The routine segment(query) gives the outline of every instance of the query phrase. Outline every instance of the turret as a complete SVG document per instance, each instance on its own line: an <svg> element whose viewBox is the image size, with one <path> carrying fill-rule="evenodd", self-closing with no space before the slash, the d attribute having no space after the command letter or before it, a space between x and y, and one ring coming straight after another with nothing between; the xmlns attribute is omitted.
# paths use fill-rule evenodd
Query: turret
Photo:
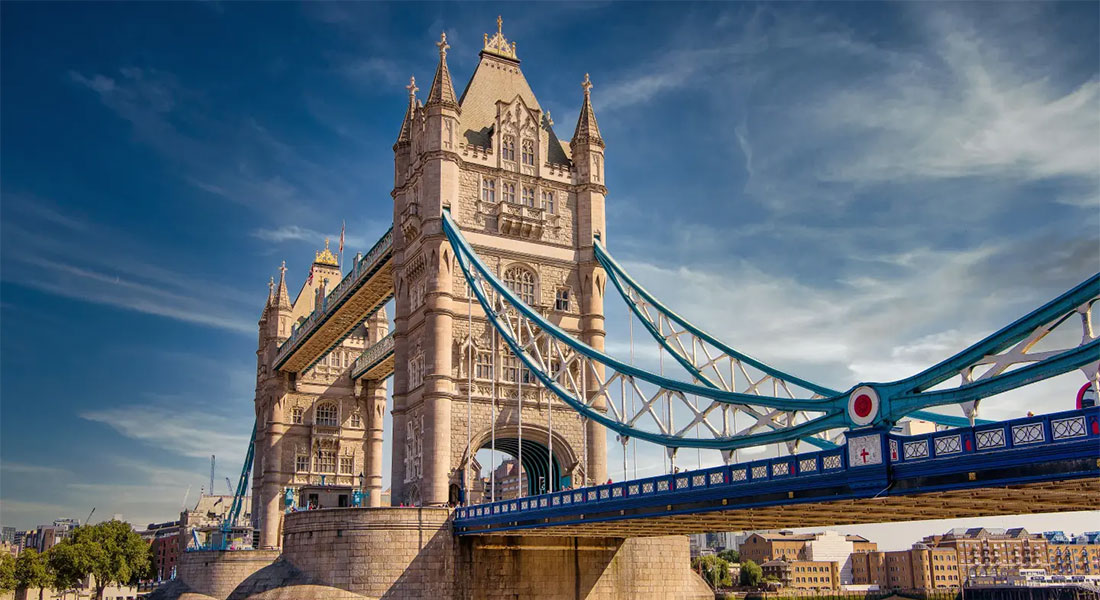
<svg viewBox="0 0 1100 600"><path fill-rule="evenodd" d="M593 86L586 72L582 86L584 94L582 106L573 137L570 143L572 158L575 168L575 182L578 186L578 233L581 247L591 247L594 237L604 234L604 201L607 190L604 184L604 144L591 102L591 90Z"/></svg>

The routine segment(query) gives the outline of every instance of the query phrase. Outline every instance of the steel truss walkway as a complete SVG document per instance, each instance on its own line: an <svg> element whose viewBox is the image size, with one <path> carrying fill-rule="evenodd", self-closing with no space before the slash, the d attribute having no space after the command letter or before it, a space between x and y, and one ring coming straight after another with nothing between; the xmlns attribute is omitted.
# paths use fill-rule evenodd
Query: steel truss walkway
<svg viewBox="0 0 1100 600"><path fill-rule="evenodd" d="M852 432L848 443L837 449L749 462L460 508L454 513L455 532L460 535L574 535L628 537L831 525L1100 509L1100 409L1091 408L914 436L900 436L874 429Z"/></svg>

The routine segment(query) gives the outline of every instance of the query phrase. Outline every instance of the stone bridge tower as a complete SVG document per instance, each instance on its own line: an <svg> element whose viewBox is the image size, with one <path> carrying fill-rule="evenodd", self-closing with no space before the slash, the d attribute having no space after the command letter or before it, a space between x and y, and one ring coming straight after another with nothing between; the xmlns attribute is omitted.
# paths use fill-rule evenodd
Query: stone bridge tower
<svg viewBox="0 0 1100 600"><path fill-rule="evenodd" d="M278 348L290 335L293 327L308 318L323 296L340 282L342 276L337 257L329 248L327 239L324 249L316 253L308 275L293 302L289 299L285 262L277 286L272 280L267 301L260 319L257 359L255 458L252 479L252 505L253 525L260 530L260 548L280 547L286 489L294 489L293 503L303 507L312 503L329 507L349 504L355 489L367 492L370 505L378 506L381 495L382 412L385 401L385 382L354 382L349 375L355 358L388 333L388 320L384 309L376 312L316 363L295 376L273 369Z"/></svg>
<svg viewBox="0 0 1100 600"><path fill-rule="evenodd" d="M462 95L456 96L448 68L446 36L439 43L439 62L424 103L417 99L415 80L410 83L408 105L395 146L394 203L395 355L392 474L392 503L433 505L457 501L477 450L491 446L514 456L521 452L532 489L541 481L556 490L563 483L601 482L606 479L606 431L595 423L585 421L539 386L495 337L476 301L469 302L466 284L442 230L441 213L447 209L477 252L495 272L527 302L563 328L597 349L604 347L603 299L605 275L593 256L593 238L605 235L604 146L591 104L588 77L584 78L582 110L571 143L558 140L549 113L541 108L521 70L515 46L503 37L499 17L497 33L485 36L479 62Z"/></svg>

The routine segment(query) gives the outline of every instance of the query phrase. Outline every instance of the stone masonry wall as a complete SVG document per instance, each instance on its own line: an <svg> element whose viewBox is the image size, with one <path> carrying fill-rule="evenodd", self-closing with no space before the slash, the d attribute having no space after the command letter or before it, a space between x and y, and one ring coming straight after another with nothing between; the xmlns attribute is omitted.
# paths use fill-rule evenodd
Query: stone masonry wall
<svg viewBox="0 0 1100 600"><path fill-rule="evenodd" d="M628 539L607 538L494 536L490 537L463 537L459 539L457 571L461 578L456 598L467 600L501 600L519 598L535 598L551 600L614 600L626 598L667 599L713 599L714 593L690 568L688 537L681 536Z"/></svg>
<svg viewBox="0 0 1100 600"><path fill-rule="evenodd" d="M180 555L177 565L177 577L186 587L189 593L225 600L244 581L256 573L272 564L279 556L279 552L274 550L256 550L254 551L202 551L186 552Z"/></svg>
<svg viewBox="0 0 1100 600"><path fill-rule="evenodd" d="M305 575L313 584L339 589L373 598L451 598L454 578L453 540L448 510L436 508L349 508L300 512L287 515L284 532L284 559Z"/></svg>

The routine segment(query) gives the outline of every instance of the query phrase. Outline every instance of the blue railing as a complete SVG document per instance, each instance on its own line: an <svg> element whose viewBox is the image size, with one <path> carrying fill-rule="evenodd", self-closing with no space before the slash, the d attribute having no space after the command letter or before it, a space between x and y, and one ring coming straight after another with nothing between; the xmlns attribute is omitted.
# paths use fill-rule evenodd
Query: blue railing
<svg viewBox="0 0 1100 600"><path fill-rule="evenodd" d="M361 258L335 288L321 299L320 305L299 325L293 328L290 335L279 348L276 357L276 368L281 367L297 347L305 340L309 338L346 299L377 271L391 255L393 240L392 226L375 244L368 253Z"/></svg>
<svg viewBox="0 0 1100 600"><path fill-rule="evenodd" d="M848 486L875 469L849 464L849 444L834 449L682 472L459 508L455 516L456 526L468 527L575 513L591 513L620 508L625 502L649 499L664 504L663 496L680 501L699 498L704 491L729 492L732 497L738 489L774 492L781 481L786 489L821 485L825 477ZM1100 413L1096 407L911 436L885 434L880 430L852 430L849 438L856 439L866 434L879 434L886 442L878 449L884 454L876 466L880 472L885 469L904 470L919 463L935 467L942 472L952 471L955 458L989 456L1018 448L1044 446L1083 441L1100 442ZM1092 449L1100 460L1100 443Z"/></svg>

